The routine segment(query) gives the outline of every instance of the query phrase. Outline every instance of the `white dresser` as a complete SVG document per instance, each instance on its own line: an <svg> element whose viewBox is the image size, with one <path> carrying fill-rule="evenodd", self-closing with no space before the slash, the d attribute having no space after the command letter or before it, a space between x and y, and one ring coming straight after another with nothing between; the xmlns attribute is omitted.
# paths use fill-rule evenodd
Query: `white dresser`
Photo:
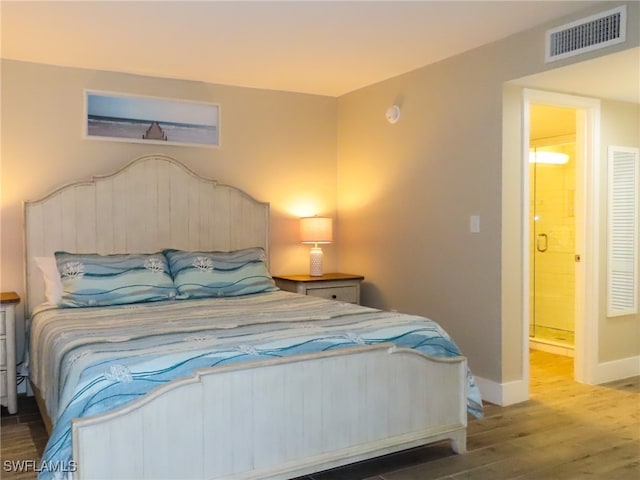
<svg viewBox="0 0 640 480"><path fill-rule="evenodd" d="M4 292L0 294L0 403L8 408L9 413L13 414L17 412L16 371L15 332L15 310L16 306L20 301L20 297L14 292Z"/></svg>

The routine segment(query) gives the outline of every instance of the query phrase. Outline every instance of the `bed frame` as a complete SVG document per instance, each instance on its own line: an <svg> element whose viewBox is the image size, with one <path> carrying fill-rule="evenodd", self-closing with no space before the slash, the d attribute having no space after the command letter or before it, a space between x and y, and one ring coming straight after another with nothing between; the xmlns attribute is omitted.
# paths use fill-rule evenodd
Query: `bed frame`
<svg viewBox="0 0 640 480"><path fill-rule="evenodd" d="M466 358L438 358L385 344L198 370L190 378L178 379L117 410L72 421L73 455L78 468L74 479L129 478L287 479L449 438L456 453L466 450ZM140 157L114 173L60 188L42 199L25 204L27 304L28 312L44 300L44 286L33 257L52 255L57 250L85 253L131 253L154 252L170 247L188 250L230 250L258 246L269 249L269 205L255 200L240 190L199 176L177 161L161 154Z"/></svg>

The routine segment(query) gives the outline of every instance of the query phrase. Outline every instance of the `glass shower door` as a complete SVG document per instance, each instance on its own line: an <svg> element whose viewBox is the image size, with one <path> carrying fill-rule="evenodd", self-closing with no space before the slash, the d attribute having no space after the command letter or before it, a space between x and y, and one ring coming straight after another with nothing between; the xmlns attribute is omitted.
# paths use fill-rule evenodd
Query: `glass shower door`
<svg viewBox="0 0 640 480"><path fill-rule="evenodd" d="M575 165L570 161L573 146L569 145L533 149L532 153L537 156L539 160L530 163L531 198L530 213L530 230L531 234L530 269L530 318L529 333L530 337L556 344L573 344L573 337L575 310L575 218L574 213ZM552 157L542 161L541 152L565 155Z"/></svg>

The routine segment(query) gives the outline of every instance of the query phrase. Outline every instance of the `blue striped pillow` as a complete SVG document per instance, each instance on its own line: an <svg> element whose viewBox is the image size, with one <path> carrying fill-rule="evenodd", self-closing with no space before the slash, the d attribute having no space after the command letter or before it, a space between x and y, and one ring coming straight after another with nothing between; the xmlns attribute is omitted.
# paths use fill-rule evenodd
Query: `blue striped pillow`
<svg viewBox="0 0 640 480"><path fill-rule="evenodd" d="M165 300L176 298L176 291L171 277L166 259L162 253L150 254L118 254L105 256L96 254L73 254L65 252L56 252L55 257L62 284L62 299L58 306L72 307L105 306Z"/></svg>
<svg viewBox="0 0 640 480"><path fill-rule="evenodd" d="M171 273L180 298L197 298L231 296L237 296L278 290L267 269L265 251L258 247L227 252L192 252L176 250L165 250L164 253L168 260Z"/></svg>

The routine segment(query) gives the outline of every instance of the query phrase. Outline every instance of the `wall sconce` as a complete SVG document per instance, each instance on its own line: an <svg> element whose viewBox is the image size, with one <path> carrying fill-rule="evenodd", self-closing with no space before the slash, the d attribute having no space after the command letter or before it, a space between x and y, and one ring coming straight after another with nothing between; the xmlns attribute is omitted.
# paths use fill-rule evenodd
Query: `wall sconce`
<svg viewBox="0 0 640 480"><path fill-rule="evenodd" d="M394 104L386 110L385 115L386 118L389 123L393 124L397 123L400 117L400 115L401 111L399 106Z"/></svg>
<svg viewBox="0 0 640 480"><path fill-rule="evenodd" d="M327 217L321 217L316 216L312 217L304 217L300 219L300 224L301 242L307 244L314 244L310 252L310 276L323 276L323 264L322 266L323 255L322 251L318 244L328 244L332 242L332 219Z"/></svg>

